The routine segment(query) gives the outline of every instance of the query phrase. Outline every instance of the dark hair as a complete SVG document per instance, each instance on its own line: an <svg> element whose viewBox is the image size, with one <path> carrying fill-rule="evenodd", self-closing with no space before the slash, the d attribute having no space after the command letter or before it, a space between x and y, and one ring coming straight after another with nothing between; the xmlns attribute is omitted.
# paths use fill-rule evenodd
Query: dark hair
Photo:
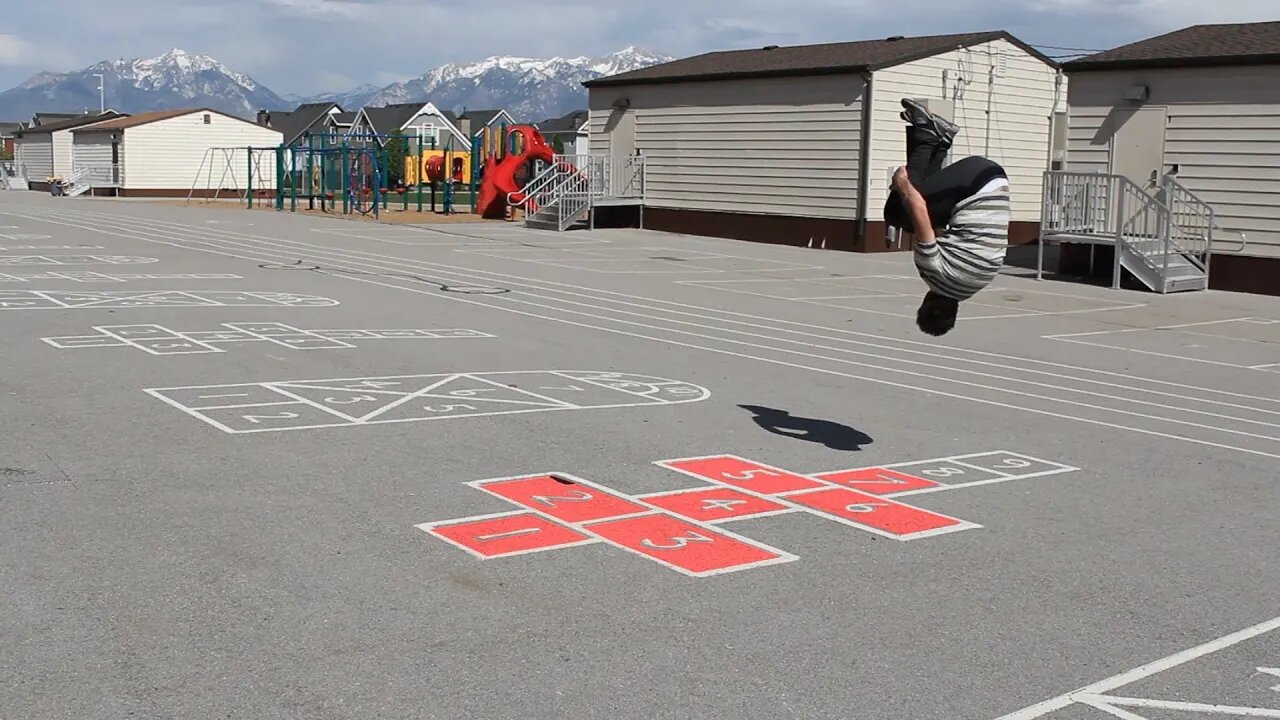
<svg viewBox="0 0 1280 720"><path fill-rule="evenodd" d="M925 296L917 312L917 325L923 332L935 336L942 336L948 332L954 327L958 313L959 301L930 290Z"/></svg>

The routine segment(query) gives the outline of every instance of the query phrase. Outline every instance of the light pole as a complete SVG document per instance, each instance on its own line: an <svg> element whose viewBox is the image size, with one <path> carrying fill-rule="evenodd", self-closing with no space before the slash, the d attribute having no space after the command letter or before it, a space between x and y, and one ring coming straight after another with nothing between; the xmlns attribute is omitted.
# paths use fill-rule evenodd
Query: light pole
<svg viewBox="0 0 1280 720"><path fill-rule="evenodd" d="M103 73L96 73L93 75L99 79L98 89L100 97L100 114L105 113L105 94L104 90L105 78Z"/></svg>

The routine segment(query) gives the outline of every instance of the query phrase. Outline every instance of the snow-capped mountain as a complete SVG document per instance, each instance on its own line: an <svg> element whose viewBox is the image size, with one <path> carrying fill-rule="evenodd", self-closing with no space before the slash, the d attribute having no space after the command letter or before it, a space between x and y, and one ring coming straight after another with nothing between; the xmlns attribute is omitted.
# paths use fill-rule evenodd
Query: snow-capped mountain
<svg viewBox="0 0 1280 720"><path fill-rule="evenodd" d="M586 107L586 93L581 81L632 70L667 61L671 58L632 47L603 57L545 58L491 57L475 63L443 65L411 80L382 87L364 85L345 92L306 97L280 95L210 57L174 49L156 58L107 60L71 73L41 72L14 88L0 94L0 120L24 120L39 112L96 112L99 105L97 72L104 75L106 107L128 113L204 105L252 120L259 109L289 110L304 102L337 102L347 110L405 102L431 102L442 109L505 109L520 121L538 121Z"/></svg>
<svg viewBox="0 0 1280 720"><path fill-rule="evenodd" d="M37 112L68 112L97 111L99 104L98 79L94 73L103 73L106 103L109 109L132 113L154 110L198 106L207 106L246 118L253 118L258 109L287 106L286 101L248 76L230 69L211 57L174 49L155 58L107 60L77 71L57 74L48 72L39 73L17 87L0 94L0 116L7 120L22 120Z"/></svg>
<svg viewBox="0 0 1280 720"><path fill-rule="evenodd" d="M474 108L505 109L519 121L534 121L560 116L568 112L586 107L586 90L579 84L586 80L633 70L668 61L673 59L634 47L630 47L604 57L534 58L495 56L475 63L442 65L416 78L377 89L366 86L344 93L308 98L309 102L334 101L349 109L409 102L430 101L438 107L448 109Z"/></svg>

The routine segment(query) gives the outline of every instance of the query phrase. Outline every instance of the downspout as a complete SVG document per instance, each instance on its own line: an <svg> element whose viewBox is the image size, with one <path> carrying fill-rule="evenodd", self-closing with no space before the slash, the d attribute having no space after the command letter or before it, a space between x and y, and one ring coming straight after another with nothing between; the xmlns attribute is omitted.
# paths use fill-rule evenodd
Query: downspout
<svg viewBox="0 0 1280 720"><path fill-rule="evenodd" d="M859 137L859 166L858 170L857 215L855 246L860 242L865 244L867 240L867 223L870 168L870 142L873 113L873 72L866 71L861 74L864 82L864 87Z"/></svg>

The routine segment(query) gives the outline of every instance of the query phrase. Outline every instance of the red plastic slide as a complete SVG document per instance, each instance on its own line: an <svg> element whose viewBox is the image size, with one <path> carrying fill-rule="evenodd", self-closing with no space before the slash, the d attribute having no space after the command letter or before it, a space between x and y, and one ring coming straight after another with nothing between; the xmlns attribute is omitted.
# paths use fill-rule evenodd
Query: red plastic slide
<svg viewBox="0 0 1280 720"><path fill-rule="evenodd" d="M506 217L508 194L515 193L511 198L517 202L523 199L520 193L521 187L515 177L533 160L540 160L548 164L554 162L554 153L538 129L530 125L515 125L508 129L508 141L511 134L518 134L523 138L521 154L507 154L500 162L489 156L484 161L482 180L478 192L476 212L486 219L501 219ZM537 208L528 208L531 212Z"/></svg>

